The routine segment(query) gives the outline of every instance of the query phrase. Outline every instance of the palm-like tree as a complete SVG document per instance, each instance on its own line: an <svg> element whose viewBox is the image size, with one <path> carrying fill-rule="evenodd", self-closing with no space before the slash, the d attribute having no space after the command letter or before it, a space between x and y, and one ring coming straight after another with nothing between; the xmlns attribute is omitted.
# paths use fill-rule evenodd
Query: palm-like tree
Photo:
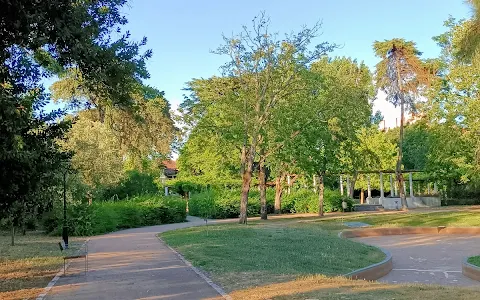
<svg viewBox="0 0 480 300"><path fill-rule="evenodd" d="M399 186L401 201L403 210L407 210L406 196L404 192L404 181L402 173L402 159L403 155L402 151L405 109L413 112L415 109L415 101L428 82L430 72L424 63L420 59L421 52L417 50L414 42L406 41L403 39L393 39L381 42L375 41L373 45L375 53L381 60L376 66L376 71L375 78L377 87L387 94L387 100L396 106L400 106L401 110L399 143L396 170L396 176Z"/></svg>
<svg viewBox="0 0 480 300"><path fill-rule="evenodd" d="M467 3L469 3L472 9L472 18L466 22L466 31L462 35L458 42L458 46L456 54L461 60L471 61L475 54L480 48L480 0L466 0Z"/></svg>

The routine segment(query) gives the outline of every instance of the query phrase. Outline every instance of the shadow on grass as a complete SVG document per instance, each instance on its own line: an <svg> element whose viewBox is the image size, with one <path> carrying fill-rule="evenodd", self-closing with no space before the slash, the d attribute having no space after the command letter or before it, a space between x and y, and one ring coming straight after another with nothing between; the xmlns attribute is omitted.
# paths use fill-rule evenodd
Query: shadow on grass
<svg viewBox="0 0 480 300"><path fill-rule="evenodd" d="M411 300L415 299L430 300L475 299L479 296L479 289L444 287L429 285L394 285L374 282L358 281L351 280L341 277L311 276L281 283L276 283L257 287L234 291L229 294L234 299L329 299L337 300L354 299L359 300L382 299L398 299Z"/></svg>
<svg viewBox="0 0 480 300"><path fill-rule="evenodd" d="M28 232L25 236L21 235L15 237L15 246L10 245L10 237L7 232L0 234L0 299L26 299L36 297L56 274L63 265L63 254L58 247L59 237L47 236L40 232ZM71 252L77 251L83 241L76 238L71 241Z"/></svg>

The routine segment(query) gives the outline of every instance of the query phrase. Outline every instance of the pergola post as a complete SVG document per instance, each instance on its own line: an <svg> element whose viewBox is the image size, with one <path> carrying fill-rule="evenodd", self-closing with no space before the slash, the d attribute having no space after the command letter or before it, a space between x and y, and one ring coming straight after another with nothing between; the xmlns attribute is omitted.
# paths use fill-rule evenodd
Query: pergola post
<svg viewBox="0 0 480 300"><path fill-rule="evenodd" d="M430 195L430 184L431 183L427 182L427 195Z"/></svg>
<svg viewBox="0 0 480 300"><path fill-rule="evenodd" d="M434 194L437 195L438 193L438 186L436 182L434 182Z"/></svg>
<svg viewBox="0 0 480 300"><path fill-rule="evenodd" d="M379 202L382 206L384 198L384 194L383 177L383 173L381 172L379 173L380 177L380 197Z"/></svg>
<svg viewBox="0 0 480 300"><path fill-rule="evenodd" d="M351 196L349 195L350 189L350 180L348 175L347 174L346 181L346 186L347 192L347 196Z"/></svg>
<svg viewBox="0 0 480 300"><path fill-rule="evenodd" d="M313 175L313 188L315 194L317 191L316 176L317 175Z"/></svg>
<svg viewBox="0 0 480 300"><path fill-rule="evenodd" d="M413 176L411 172L409 174L409 183L410 193L410 197L413 201L414 196L413 183Z"/></svg>
<svg viewBox="0 0 480 300"><path fill-rule="evenodd" d="M389 175L390 185L390 197L395 197L395 193L394 188L393 178L391 174Z"/></svg>
<svg viewBox="0 0 480 300"><path fill-rule="evenodd" d="M369 205L372 201L371 192L370 175L368 175L367 178L367 184L368 182L367 189L367 202Z"/></svg>
<svg viewBox="0 0 480 300"><path fill-rule="evenodd" d="M342 196L344 195L343 182L342 175L340 175L339 184L340 184L339 186L340 188L340 192Z"/></svg>
<svg viewBox="0 0 480 300"><path fill-rule="evenodd" d="M396 198L398 195L398 189L397 182L395 179L394 184L394 194Z"/></svg>

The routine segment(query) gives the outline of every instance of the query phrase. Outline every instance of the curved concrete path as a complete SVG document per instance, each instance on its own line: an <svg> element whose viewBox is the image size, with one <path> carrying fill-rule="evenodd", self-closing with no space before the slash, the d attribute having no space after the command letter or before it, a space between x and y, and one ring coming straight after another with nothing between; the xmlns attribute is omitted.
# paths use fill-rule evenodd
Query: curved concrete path
<svg viewBox="0 0 480 300"><path fill-rule="evenodd" d="M190 268L172 251L156 237L157 233L175 229L203 225L204 220L193 217L188 217L189 222L146 227L125 230L91 238L88 245L89 249L89 270L85 276L83 270L83 260L77 260L72 263L65 276L61 277L47 295L46 299L57 300L73 299L77 300L96 299L142 299L146 300L161 299L223 299L216 290L209 285Z"/></svg>
<svg viewBox="0 0 480 300"><path fill-rule="evenodd" d="M465 257L480 254L480 236L462 235L393 235L391 236L383 236L359 238L355 238L355 240L368 244L384 248L392 253L393 259L393 270L387 275L378 280L382 282L397 283L414 283L447 285L466 286L475 286L480 287L480 283L466 277L461 273L462 267L462 262Z"/></svg>

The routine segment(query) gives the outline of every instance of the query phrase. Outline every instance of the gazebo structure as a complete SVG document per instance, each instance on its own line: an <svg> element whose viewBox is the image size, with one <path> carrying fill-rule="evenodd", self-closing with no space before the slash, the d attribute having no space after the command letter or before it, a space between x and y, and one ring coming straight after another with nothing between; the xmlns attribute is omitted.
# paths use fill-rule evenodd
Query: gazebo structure
<svg viewBox="0 0 480 300"><path fill-rule="evenodd" d="M356 205L356 210L375 210L382 209L392 210L401 209L401 199L399 196L397 185L392 175L396 173L394 170L380 170L378 171L357 171L356 174L367 174L367 192L366 203L361 203ZM437 207L441 205L441 201L438 192L438 188L435 182L433 184L433 190L430 189L431 184L427 181L427 187L428 191L426 195L418 193L420 190L415 194L413 182L413 173L419 173L424 172L417 170L402 170L402 174L408 174L408 195L407 192L407 183L405 179L404 190L406 197L408 208L429 207ZM380 188L380 197L372 197L370 179L370 174L379 174ZM344 178L347 180L345 180L347 191L350 190L350 177L345 174L340 175L340 194L344 194ZM390 184L390 193L388 197L385 197L384 184L384 174L390 174L389 178Z"/></svg>

